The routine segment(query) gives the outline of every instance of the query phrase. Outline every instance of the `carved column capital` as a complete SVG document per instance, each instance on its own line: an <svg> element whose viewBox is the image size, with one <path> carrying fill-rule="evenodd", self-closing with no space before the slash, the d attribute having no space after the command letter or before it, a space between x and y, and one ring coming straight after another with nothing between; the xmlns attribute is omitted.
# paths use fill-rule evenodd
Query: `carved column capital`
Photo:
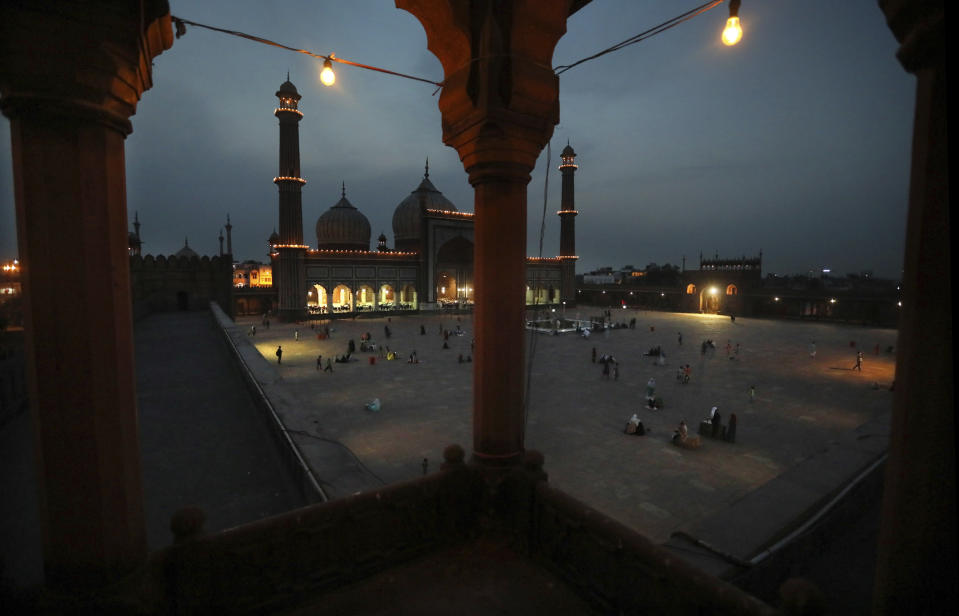
<svg viewBox="0 0 959 616"><path fill-rule="evenodd" d="M945 30L944 3L940 0L879 0L879 5L886 17L887 23L900 45L896 55L906 72L914 73L929 66L944 64L945 59Z"/></svg>
<svg viewBox="0 0 959 616"><path fill-rule="evenodd" d="M570 1L549 2L484 0L465 3L454 0L396 0L396 5L418 17L426 32L428 47L443 64L444 86L439 102L442 118L444 143L456 149L473 185L492 177L526 183L537 158L559 119L559 80L552 70L552 54L556 44L566 30L566 19L570 12Z"/></svg>
<svg viewBox="0 0 959 616"><path fill-rule="evenodd" d="M129 121L143 92L152 86L152 59L172 46L173 36L168 3L164 0L146 0L142 2L114 2L102 0L81 3L65 0L39 3L14 0L0 4L0 111L9 117L24 114L69 117L105 124L126 135L133 131Z"/></svg>

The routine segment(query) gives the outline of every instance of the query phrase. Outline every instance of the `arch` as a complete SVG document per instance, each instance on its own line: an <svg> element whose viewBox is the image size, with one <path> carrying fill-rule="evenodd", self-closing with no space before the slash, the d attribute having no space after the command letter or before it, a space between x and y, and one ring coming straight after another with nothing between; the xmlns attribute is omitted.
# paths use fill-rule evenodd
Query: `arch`
<svg viewBox="0 0 959 616"><path fill-rule="evenodd" d="M688 284L686 290L686 294L691 294L689 295L695 294L697 290L696 285L691 283L692 284Z"/></svg>
<svg viewBox="0 0 959 616"><path fill-rule="evenodd" d="M454 271L443 270L437 273L436 290L437 301L442 304L455 303L457 299L457 282Z"/></svg>
<svg viewBox="0 0 959 616"><path fill-rule="evenodd" d="M372 311L374 307L375 294L373 289L370 285L362 284L356 289L355 296L355 309L359 311Z"/></svg>
<svg viewBox="0 0 959 616"><path fill-rule="evenodd" d="M399 302L399 308L406 310L416 310L418 307L417 292L415 286L407 283L400 291Z"/></svg>
<svg viewBox="0 0 959 616"><path fill-rule="evenodd" d="M704 313L719 313L721 302L719 291L716 286L709 286L702 289L700 293L700 311Z"/></svg>
<svg viewBox="0 0 959 616"><path fill-rule="evenodd" d="M738 293L738 289L735 284L729 284L726 288L726 295L737 295Z"/></svg>
<svg viewBox="0 0 959 616"><path fill-rule="evenodd" d="M382 284L379 289L377 299L378 308L384 310L390 310L394 308L397 299L395 291L391 284Z"/></svg>
<svg viewBox="0 0 959 616"><path fill-rule="evenodd" d="M440 246L436 254L436 264L434 286L436 301L444 305L463 303L471 303L473 299L472 269L474 244L464 236L460 235L450 239Z"/></svg>
<svg viewBox="0 0 959 616"><path fill-rule="evenodd" d="M462 236L457 236L446 242L438 251L436 259L438 263L472 263L473 257L473 243Z"/></svg>
<svg viewBox="0 0 959 616"><path fill-rule="evenodd" d="M314 314L321 314L328 312L328 298L326 288L319 284L313 284L307 291L307 308L309 313Z"/></svg>
<svg viewBox="0 0 959 616"><path fill-rule="evenodd" d="M353 311L353 293L349 286L343 284L339 284L334 289L332 295L332 308L334 312L349 312Z"/></svg>

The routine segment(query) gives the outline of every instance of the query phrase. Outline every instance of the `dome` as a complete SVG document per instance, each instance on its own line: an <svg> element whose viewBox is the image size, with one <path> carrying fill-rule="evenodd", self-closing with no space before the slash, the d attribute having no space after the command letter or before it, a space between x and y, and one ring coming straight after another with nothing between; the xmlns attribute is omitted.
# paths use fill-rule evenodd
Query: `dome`
<svg viewBox="0 0 959 616"><path fill-rule="evenodd" d="M276 93L276 97L296 97L298 100L300 97L294 84L290 83L289 78L284 83L283 82Z"/></svg>
<svg viewBox="0 0 959 616"><path fill-rule="evenodd" d="M368 219L346 199L344 186L342 198L326 212L319 217L316 224L317 249L352 250L369 250L371 229Z"/></svg>
<svg viewBox="0 0 959 616"><path fill-rule="evenodd" d="M190 258L200 256L188 246L188 241L185 237L185 242L184 247L179 250L175 255L177 257L183 257Z"/></svg>
<svg viewBox="0 0 959 616"><path fill-rule="evenodd" d="M279 244L280 240L279 236L275 229L274 230L268 239L268 245L273 246Z"/></svg>
<svg viewBox="0 0 959 616"><path fill-rule="evenodd" d="M561 155L562 158L566 158L575 157L576 154L572 147L567 142L567 146L562 150Z"/></svg>
<svg viewBox="0 0 959 616"><path fill-rule="evenodd" d="M428 165L423 179L417 188L396 207L392 221L394 236L394 242L397 250L418 250L422 231L423 210L433 209L457 212L457 208L428 180Z"/></svg>

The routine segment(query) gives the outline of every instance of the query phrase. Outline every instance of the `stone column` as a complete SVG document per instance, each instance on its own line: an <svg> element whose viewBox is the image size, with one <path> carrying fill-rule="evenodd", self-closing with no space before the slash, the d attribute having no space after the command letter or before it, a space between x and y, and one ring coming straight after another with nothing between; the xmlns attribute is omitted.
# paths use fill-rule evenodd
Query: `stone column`
<svg viewBox="0 0 959 616"><path fill-rule="evenodd" d="M475 192L474 245L474 326L477 334L474 360L473 463L490 471L520 463L524 452L524 376L525 372L524 305L526 254L526 186L538 155L547 142L559 117L558 80L551 68L553 47L564 33L571 3L515 0L506 11L496 0L478 0L469 4L452 0L396 0L396 5L416 15L426 31L428 47L444 65L445 83L440 100L444 142L457 150Z"/></svg>
<svg viewBox="0 0 959 616"><path fill-rule="evenodd" d="M142 563L146 554L136 407L125 189L124 138L132 129L129 119L142 93L151 86L151 60L173 43L167 2L118 3L76 3L64 0L35 4L0 4L0 109L10 119L19 249L23 272L30 405L35 427L45 570L48 584L87 588L108 581Z"/></svg>
<svg viewBox="0 0 959 616"><path fill-rule="evenodd" d="M889 456L885 479L873 612L879 614L934 613L957 601L957 551L955 473L955 416L953 391L951 261L948 172L947 85L945 50L944 4L941 0L880 0L891 30L901 44L897 55L904 68L917 76L910 188L894 400Z"/></svg>

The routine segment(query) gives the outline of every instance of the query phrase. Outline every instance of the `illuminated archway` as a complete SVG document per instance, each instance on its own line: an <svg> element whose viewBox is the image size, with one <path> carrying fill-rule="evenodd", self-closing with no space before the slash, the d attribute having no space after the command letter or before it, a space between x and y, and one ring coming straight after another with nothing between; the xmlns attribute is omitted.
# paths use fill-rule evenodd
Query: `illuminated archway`
<svg viewBox="0 0 959 616"><path fill-rule="evenodd" d="M696 293L697 289L695 285L696 284L689 284L686 289L686 294L690 294L691 295Z"/></svg>
<svg viewBox="0 0 959 616"><path fill-rule="evenodd" d="M315 284L307 289L307 309L312 314L326 313L328 309L328 298L326 289L321 285Z"/></svg>
<svg viewBox="0 0 959 616"><path fill-rule="evenodd" d="M447 271L442 271L437 275L436 292L437 301L442 304L453 303L457 301L457 282L455 277L455 273Z"/></svg>
<svg viewBox="0 0 959 616"><path fill-rule="evenodd" d="M726 295L737 295L738 293L738 288L733 284L729 284L726 288Z"/></svg>
<svg viewBox="0 0 959 616"><path fill-rule="evenodd" d="M702 289L700 293L700 311L706 313L719 313L721 305L719 290L716 286L711 286Z"/></svg>
<svg viewBox="0 0 959 616"><path fill-rule="evenodd" d="M414 310L418 308L416 287L412 285L405 285L400 292L399 305L400 309L409 310Z"/></svg>
<svg viewBox="0 0 959 616"><path fill-rule="evenodd" d="M359 310L372 311L374 306L374 299L375 295L372 287L364 284L358 287L355 294L355 308Z"/></svg>
<svg viewBox="0 0 959 616"><path fill-rule="evenodd" d="M332 306L334 311L343 312L348 312L353 310L353 294L351 289L347 285L340 284L334 288L332 296Z"/></svg>
<svg viewBox="0 0 959 616"><path fill-rule="evenodd" d="M396 295L392 286L384 283L380 288L378 294L378 301L377 299L378 308L382 310L388 310L393 309L396 302Z"/></svg>

